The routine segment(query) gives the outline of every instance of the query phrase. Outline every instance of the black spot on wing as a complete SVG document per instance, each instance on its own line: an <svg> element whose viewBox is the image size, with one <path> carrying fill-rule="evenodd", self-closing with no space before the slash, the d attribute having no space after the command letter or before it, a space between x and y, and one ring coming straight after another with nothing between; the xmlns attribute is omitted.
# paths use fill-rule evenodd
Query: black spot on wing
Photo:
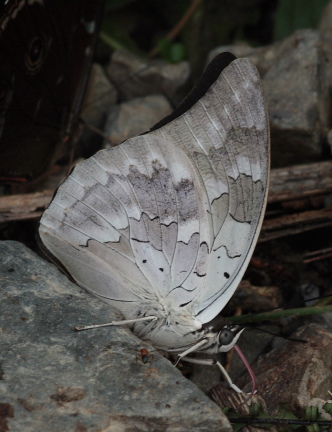
<svg viewBox="0 0 332 432"><path fill-rule="evenodd" d="M202 274L197 273L199 272L195 272L193 273L197 275L195 276L201 277L205 277L206 275L206 273Z"/></svg>
<svg viewBox="0 0 332 432"><path fill-rule="evenodd" d="M191 303L193 301L191 300L185 303L179 305L181 306L178 307L183 307Z"/></svg>

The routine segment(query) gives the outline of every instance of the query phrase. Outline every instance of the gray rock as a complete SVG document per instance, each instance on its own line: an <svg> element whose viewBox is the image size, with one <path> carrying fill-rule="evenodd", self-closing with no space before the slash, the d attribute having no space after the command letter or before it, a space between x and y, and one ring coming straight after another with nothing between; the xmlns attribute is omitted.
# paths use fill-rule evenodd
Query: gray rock
<svg viewBox="0 0 332 432"><path fill-rule="evenodd" d="M285 166L293 164L311 162L320 158L322 154L323 144L327 132L324 127L327 110L321 107L324 99L324 107L326 107L326 92L322 83L320 47L320 35L318 31L307 29L309 30L299 30L282 41L266 47L255 48L245 45L224 46L214 50L210 55L214 55L225 50L232 52L237 56L246 56L256 65L262 78L270 119L272 151L272 162L274 166ZM329 71L330 75L329 80L332 75L332 71Z"/></svg>
<svg viewBox="0 0 332 432"><path fill-rule="evenodd" d="M275 59L272 66L263 77L263 81L270 118L272 146L272 158L280 166L289 165L293 163L311 162L319 159L322 153L320 122L318 106L319 100L319 77L318 73L319 61L318 55L319 33L313 30L300 30L284 40L277 48Z"/></svg>
<svg viewBox="0 0 332 432"><path fill-rule="evenodd" d="M84 121L88 126L92 126L102 131L104 127L110 107L116 104L118 96L117 91L105 74L102 67L98 64L93 64L87 92L82 109L81 116ZM92 130L88 127L84 127L81 138L86 147L94 146L93 142L98 136L95 131Z"/></svg>
<svg viewBox="0 0 332 432"><path fill-rule="evenodd" d="M329 2L323 13L319 29L320 31L319 56L320 61L319 74L320 94L319 105L319 109L322 126L324 129L324 134L328 132L332 127L331 108L332 82L332 53L331 49L332 43L332 1ZM328 138L328 144L330 144L329 136ZM332 153L332 146L329 152Z"/></svg>
<svg viewBox="0 0 332 432"><path fill-rule="evenodd" d="M254 53L257 49L252 47L248 44L243 42L239 42L232 45L225 45L219 46L213 49L209 52L207 60L207 65L211 62L214 57L221 53L225 52L229 52L235 55L237 58L248 57Z"/></svg>
<svg viewBox="0 0 332 432"><path fill-rule="evenodd" d="M327 137L327 143L330 148L330 152L332 155L332 130L328 130L326 137Z"/></svg>
<svg viewBox="0 0 332 432"><path fill-rule="evenodd" d="M305 344L289 340L280 347L273 350L264 356L260 357L257 364L252 366L256 372L259 395L265 400L270 413L276 413L280 405L285 404L301 417L306 407L310 406L313 397L325 400L329 398L329 391L332 385L332 377L331 373L332 361L331 349L332 341L332 331L317 324L309 324L298 329L292 338L305 340ZM246 386L247 392L250 388L251 383Z"/></svg>
<svg viewBox="0 0 332 432"><path fill-rule="evenodd" d="M108 147L116 145L131 137L136 136L150 129L157 122L172 112L172 107L164 96L160 94L133 99L115 106L110 112L105 129L105 134L108 139L103 146Z"/></svg>
<svg viewBox="0 0 332 432"><path fill-rule="evenodd" d="M150 94L163 93L169 100L173 101L180 89L186 82L190 73L190 67L188 62L184 61L175 64L171 64L163 60L147 60L125 50L115 51L108 67L108 72L111 79L120 94L121 100L128 100L137 97L145 96Z"/></svg>
<svg viewBox="0 0 332 432"><path fill-rule="evenodd" d="M53 266L18 242L0 242L0 404L1 430L32 432L87 431L121 432L126 431L230 431L231 427L221 411L193 384L184 378L178 370L157 352L153 352L153 361L146 364L136 360L137 352L144 347L154 351L152 347L135 337L126 327L110 327L80 332L74 332L75 325L106 322L115 319L121 319L119 313L73 284Z"/></svg>

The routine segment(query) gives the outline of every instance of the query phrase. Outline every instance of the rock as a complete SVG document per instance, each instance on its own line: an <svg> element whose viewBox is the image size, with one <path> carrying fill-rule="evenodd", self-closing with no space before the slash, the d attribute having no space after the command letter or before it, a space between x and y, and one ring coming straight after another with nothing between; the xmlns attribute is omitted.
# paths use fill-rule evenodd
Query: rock
<svg viewBox="0 0 332 432"><path fill-rule="evenodd" d="M207 60L207 64L208 64L212 61L214 57L221 53L225 52L229 52L235 55L237 58L248 57L249 54L255 51L255 48L252 47L248 44L243 42L239 42L232 45L225 45L219 46L211 50L208 54Z"/></svg>
<svg viewBox="0 0 332 432"><path fill-rule="evenodd" d="M149 60L141 58L134 54L124 50L114 52L112 59L108 67L108 72L111 79L120 94L121 100L128 100L137 97L153 94L162 93L171 101L178 102L177 95L189 77L190 71L189 62L183 61L176 64L171 64L163 60Z"/></svg>
<svg viewBox="0 0 332 432"><path fill-rule="evenodd" d="M327 144L328 144L330 148L329 150L332 155L332 130L329 130L327 133Z"/></svg>
<svg viewBox="0 0 332 432"><path fill-rule="evenodd" d="M322 84L320 46L320 35L317 30L299 30L282 41L266 47L255 48L245 45L224 46L214 50L213 54L227 50L238 56L248 57L257 67L262 79L270 120L272 152L272 166L285 166L293 164L311 162L320 158L323 150L323 143L326 139L325 120L327 110L321 108L323 102L326 98L326 89ZM323 105L326 109L326 100Z"/></svg>
<svg viewBox="0 0 332 432"><path fill-rule="evenodd" d="M177 369L150 346L136 337L125 327L110 327L80 332L73 331L76 325L105 322L121 318L118 312L70 282L57 268L39 257L20 243L9 241L0 243L0 314L1 318L0 339L0 422L2 429L13 432L46 431L50 432L67 431L167 431L171 432L200 431L208 432L231 431L231 427L222 412L193 384L182 376ZM146 364L136 360L137 353L143 347L154 353L152 361Z"/></svg>
<svg viewBox="0 0 332 432"><path fill-rule="evenodd" d="M110 112L105 129L105 134L108 139L103 146L108 147L116 145L131 137L136 136L150 129L153 125L172 112L172 108L166 98L162 95L151 95L146 97L136 98L115 106Z"/></svg>
<svg viewBox="0 0 332 432"><path fill-rule="evenodd" d="M320 33L320 41L318 49L319 51L320 64L319 71L320 96L319 103L319 109L322 126L324 129L324 133L328 134L328 130L332 128L331 109L332 81L332 54L331 50L332 42L332 2L330 1L322 14L322 17L319 29ZM332 148L328 150L332 153Z"/></svg>
<svg viewBox="0 0 332 432"><path fill-rule="evenodd" d="M81 139L84 147L84 152L87 157L91 155L100 148L100 143L102 139L95 131L91 130L88 126L92 126L98 129L102 132L111 106L116 104L118 96L115 88L105 74L102 67L98 64L94 64L90 76L87 94L84 101L81 116L87 126L83 128Z"/></svg>
<svg viewBox="0 0 332 432"><path fill-rule="evenodd" d="M244 428L240 431L264 431L265 427L260 428L259 419L274 420L279 419L292 421L291 413L299 419L299 424L304 420L324 420L332 427L330 391L332 381L331 370L332 357L331 352L332 332L316 324L310 324L299 329L292 337L306 340L306 344L288 340L283 346L272 351L259 359L257 364L252 367L256 371L258 386L258 392L254 395L232 393L229 389L225 389L221 383L217 384L210 392L212 399L222 408L235 409L236 413L232 410L228 412L229 418L245 417L249 422L248 429ZM246 392L251 390L251 384L247 378ZM292 428L292 424L284 425L288 431ZM244 379L236 384L243 388ZM271 430L275 431L280 429L271 426Z"/></svg>
<svg viewBox="0 0 332 432"><path fill-rule="evenodd" d="M291 338L307 341L303 343L289 340L280 347L261 357L253 368L256 372L258 385L258 394L264 399L271 414L276 413L280 405L285 404L297 415L301 418L306 407L310 406L312 398L327 399L332 385L332 377L331 373L332 363L332 331L317 324L310 324L300 328ZM244 388L249 391L251 384L247 378L248 385Z"/></svg>
<svg viewBox="0 0 332 432"><path fill-rule="evenodd" d="M318 73L319 63L318 53L319 33L313 30L299 30L282 42L277 48L277 54L272 66L263 77L263 82L270 119L272 147L272 160L276 161L279 166L289 165L293 163L311 162L320 158L322 154L320 121L318 108L319 100L319 77Z"/></svg>

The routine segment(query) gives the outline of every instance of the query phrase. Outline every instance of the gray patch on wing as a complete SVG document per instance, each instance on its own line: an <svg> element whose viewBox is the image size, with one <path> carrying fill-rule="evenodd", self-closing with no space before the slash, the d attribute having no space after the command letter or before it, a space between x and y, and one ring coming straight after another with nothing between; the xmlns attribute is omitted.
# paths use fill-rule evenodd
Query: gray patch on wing
<svg viewBox="0 0 332 432"><path fill-rule="evenodd" d="M177 194L178 209L178 213L180 221L184 222L188 222L193 219L197 220L198 216L197 193L195 189L194 183L190 180L184 178L181 182L175 185L176 194Z"/></svg>
<svg viewBox="0 0 332 432"><path fill-rule="evenodd" d="M162 240L162 245L163 251L169 263L171 263L173 259L174 253L176 247L177 239L178 227L177 223L174 222L169 225L167 225L161 224Z"/></svg>
<svg viewBox="0 0 332 432"><path fill-rule="evenodd" d="M157 160L151 161L152 169L152 175L148 175L140 171L136 166L131 165L129 170L128 179L132 185L141 208L151 219L157 216L159 217L161 223L167 224L176 221L177 213L177 204L171 175L169 169L165 167Z"/></svg>
<svg viewBox="0 0 332 432"><path fill-rule="evenodd" d="M176 196L174 190L172 178L171 174L169 169L164 167L158 160L154 160L152 164L154 172L153 173L152 179L154 187L155 195L156 202L158 207L160 222L162 224L168 225L172 223L177 221L177 207Z"/></svg>
<svg viewBox="0 0 332 432"><path fill-rule="evenodd" d="M216 236L220 230L226 218L229 211L229 194L227 193L228 194L223 194L219 197L213 200L211 204L211 211L213 219L214 225L214 236Z"/></svg>
<svg viewBox="0 0 332 432"><path fill-rule="evenodd" d="M157 250L162 250L162 243L161 234L160 221L158 217L150 219L148 215L143 212L139 221L132 218L130 220L131 239L142 242L150 242L151 246Z"/></svg>
<svg viewBox="0 0 332 432"><path fill-rule="evenodd" d="M244 222L251 223L255 216L256 208L253 207L253 197L255 184L254 184L251 176L248 176L241 173L235 181L231 181L231 190L236 188L236 194L233 201L231 201L230 212L234 219L239 222Z"/></svg>
<svg viewBox="0 0 332 432"><path fill-rule="evenodd" d="M188 243L181 242L177 242L177 244L173 260L172 267L172 286L180 286L192 271L195 265L196 259L198 253L199 245L200 238L199 233L193 233Z"/></svg>
<svg viewBox="0 0 332 432"><path fill-rule="evenodd" d="M193 299L197 294L203 288L205 284L205 278L208 270L208 266L209 252L208 246L204 241L199 246L197 253L196 253L190 257L195 261L190 266L190 268L185 272L179 274L179 278L177 278L178 285L174 285L183 288L186 292L186 301L189 301L189 299ZM178 302L174 305L178 306L182 303L186 303L180 297ZM178 296L179 291L172 293L173 296ZM182 281L180 280L182 275ZM190 253L190 250L187 252Z"/></svg>
<svg viewBox="0 0 332 432"><path fill-rule="evenodd" d="M125 237L121 235L121 236L118 242L105 242L104 244L109 247L113 249L121 255L133 261L135 261L135 259L134 255L132 251L131 245L128 239Z"/></svg>
<svg viewBox="0 0 332 432"><path fill-rule="evenodd" d="M262 152L261 145L266 137L266 131L257 130L256 126L239 128L235 126L227 132L224 145L220 149L224 158L229 160L231 161L231 166L226 165L227 173L230 177L236 178L239 173L241 173L253 176L255 181L261 179L262 179L262 162L261 158ZM227 159L226 158L222 150L223 148L227 149L228 155Z"/></svg>
<svg viewBox="0 0 332 432"><path fill-rule="evenodd" d="M128 241L129 239L129 234L130 236L129 227L128 225L127 227L123 229L119 229L119 231L123 237L125 237Z"/></svg>

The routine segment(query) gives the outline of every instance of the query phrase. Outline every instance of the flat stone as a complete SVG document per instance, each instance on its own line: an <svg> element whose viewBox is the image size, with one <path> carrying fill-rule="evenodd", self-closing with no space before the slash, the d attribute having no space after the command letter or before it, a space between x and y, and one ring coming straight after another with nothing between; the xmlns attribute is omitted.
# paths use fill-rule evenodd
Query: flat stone
<svg viewBox="0 0 332 432"><path fill-rule="evenodd" d="M104 146L107 147L113 146L119 144L127 139L138 135L150 129L153 125L172 112L172 107L166 98L163 95L159 94L139 98L135 98L127 102L114 106L110 111L105 129L105 135L107 136L108 140L104 142Z"/></svg>
<svg viewBox="0 0 332 432"><path fill-rule="evenodd" d="M103 323L122 318L118 312L72 283L52 264L48 263L20 243L8 241L0 243L0 405L1 429L13 432L46 431L50 432L69 431L101 431L105 432L138 431L166 431L171 432L200 431L231 431L231 427L220 409L151 346L135 337L126 327L111 327L79 332L73 331L76 325ZM153 359L145 364L136 358L141 348L147 348L153 355Z"/></svg>

